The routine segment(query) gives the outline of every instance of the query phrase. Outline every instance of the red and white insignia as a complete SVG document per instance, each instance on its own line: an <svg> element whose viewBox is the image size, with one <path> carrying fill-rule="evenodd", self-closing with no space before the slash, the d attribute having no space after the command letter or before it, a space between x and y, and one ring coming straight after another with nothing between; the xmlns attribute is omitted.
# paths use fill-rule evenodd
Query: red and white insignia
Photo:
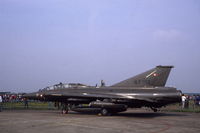
<svg viewBox="0 0 200 133"><path fill-rule="evenodd" d="M156 73L153 74L154 78L155 77L159 75Z"/></svg>

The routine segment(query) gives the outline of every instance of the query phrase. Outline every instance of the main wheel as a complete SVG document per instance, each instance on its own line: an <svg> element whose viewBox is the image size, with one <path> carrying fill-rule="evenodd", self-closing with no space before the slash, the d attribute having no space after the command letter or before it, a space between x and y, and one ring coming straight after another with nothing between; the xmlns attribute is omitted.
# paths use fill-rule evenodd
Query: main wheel
<svg viewBox="0 0 200 133"><path fill-rule="evenodd" d="M151 109L155 112L159 111L158 110L158 109L151 107Z"/></svg>
<svg viewBox="0 0 200 133"><path fill-rule="evenodd" d="M153 109L154 112L157 112L159 110L157 109Z"/></svg>
<svg viewBox="0 0 200 133"><path fill-rule="evenodd" d="M103 108L101 111L101 115L104 116L108 116L109 115L109 111L107 109Z"/></svg>

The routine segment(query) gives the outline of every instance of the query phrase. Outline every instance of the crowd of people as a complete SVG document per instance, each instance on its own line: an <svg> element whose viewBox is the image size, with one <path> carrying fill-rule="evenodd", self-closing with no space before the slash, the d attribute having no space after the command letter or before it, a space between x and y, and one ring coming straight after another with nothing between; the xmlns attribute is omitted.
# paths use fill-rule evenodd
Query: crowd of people
<svg viewBox="0 0 200 133"><path fill-rule="evenodd" d="M3 94L1 95L0 95L2 99L2 102L18 102L23 101L22 94Z"/></svg>
<svg viewBox="0 0 200 133"><path fill-rule="evenodd" d="M181 98L182 100L182 109L189 108L189 106L192 106L194 108L198 106L200 106L200 95L187 95L183 94Z"/></svg>
<svg viewBox="0 0 200 133"><path fill-rule="evenodd" d="M9 94L1 94L0 97L0 112L1 112L3 107L3 103L14 102L23 102L24 103L24 107L27 108L28 108L28 99L22 97L22 94L11 94L7 93Z"/></svg>

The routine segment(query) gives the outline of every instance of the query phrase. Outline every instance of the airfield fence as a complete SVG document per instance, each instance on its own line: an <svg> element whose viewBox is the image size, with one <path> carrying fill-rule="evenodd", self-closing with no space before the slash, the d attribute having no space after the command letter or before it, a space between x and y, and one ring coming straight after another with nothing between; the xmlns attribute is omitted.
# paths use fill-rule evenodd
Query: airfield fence
<svg viewBox="0 0 200 133"><path fill-rule="evenodd" d="M55 107L53 102L48 102L34 101L30 101L29 100L28 105L27 107L23 101L10 101L8 102L4 102L2 103L3 109L7 110L22 109L27 109L42 110L55 110L59 108Z"/></svg>

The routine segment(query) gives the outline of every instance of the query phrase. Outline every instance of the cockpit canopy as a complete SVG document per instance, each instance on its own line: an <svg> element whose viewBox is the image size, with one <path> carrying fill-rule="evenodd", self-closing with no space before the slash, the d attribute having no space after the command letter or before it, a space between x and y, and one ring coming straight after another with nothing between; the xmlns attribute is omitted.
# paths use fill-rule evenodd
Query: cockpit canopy
<svg viewBox="0 0 200 133"><path fill-rule="evenodd" d="M66 84L60 83L58 84L56 84L52 86L47 87L43 89L38 90L40 91L55 90L60 89L75 88L85 88L90 86L84 84L78 83L70 83Z"/></svg>

